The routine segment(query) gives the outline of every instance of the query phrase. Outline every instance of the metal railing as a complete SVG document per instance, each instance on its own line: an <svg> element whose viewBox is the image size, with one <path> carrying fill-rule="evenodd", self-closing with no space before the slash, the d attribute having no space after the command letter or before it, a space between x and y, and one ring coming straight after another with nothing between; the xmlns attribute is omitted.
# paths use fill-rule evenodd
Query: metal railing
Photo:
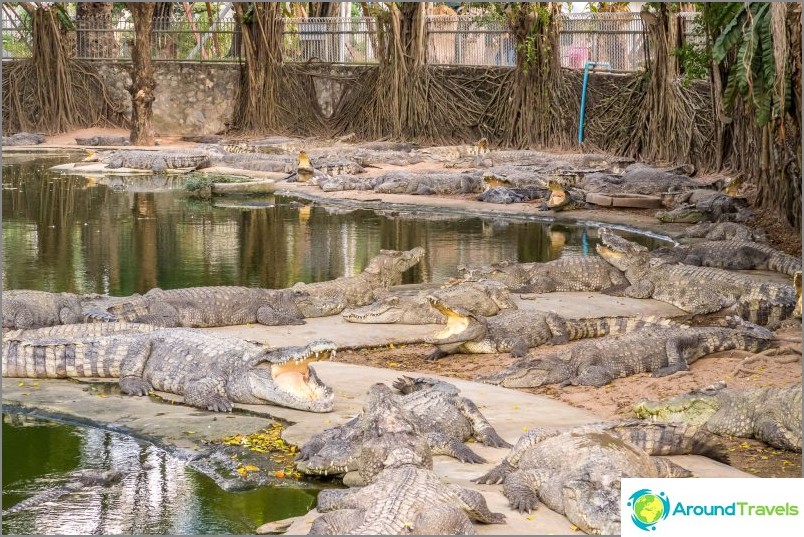
<svg viewBox="0 0 804 537"><path fill-rule="evenodd" d="M559 21L560 63L565 68L582 69L587 61L610 63L613 71L636 71L644 69L649 53L643 21L638 13L577 13L561 15ZM367 64L377 63L377 22L373 17L284 18L283 60L287 62L317 61L326 63ZM432 16L427 18L427 63L434 65L465 65L514 66L516 61L516 43L504 21L476 15ZM152 58L158 61L188 61L237 62L241 57L237 25L234 19L225 17L229 11L226 7L220 19L197 14L190 18L177 16L155 20L152 41ZM130 60L134 33L131 18L96 17L74 20L75 28L69 42L73 44L75 57L83 59ZM4 57L26 57L26 39L19 21L3 10L3 24L9 31L4 32ZM697 43L702 38L695 22L696 13L682 13L681 21L685 42Z"/></svg>

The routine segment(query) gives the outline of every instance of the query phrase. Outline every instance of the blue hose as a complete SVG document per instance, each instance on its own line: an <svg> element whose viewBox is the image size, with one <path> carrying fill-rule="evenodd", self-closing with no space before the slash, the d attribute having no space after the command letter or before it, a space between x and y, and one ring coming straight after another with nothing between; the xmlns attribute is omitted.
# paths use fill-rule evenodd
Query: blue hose
<svg viewBox="0 0 804 537"><path fill-rule="evenodd" d="M605 66L610 70L611 68L609 62L594 62L586 61L585 65L581 99L579 122L578 143L583 144L583 133L585 114L586 99L588 79L589 71L590 67Z"/></svg>

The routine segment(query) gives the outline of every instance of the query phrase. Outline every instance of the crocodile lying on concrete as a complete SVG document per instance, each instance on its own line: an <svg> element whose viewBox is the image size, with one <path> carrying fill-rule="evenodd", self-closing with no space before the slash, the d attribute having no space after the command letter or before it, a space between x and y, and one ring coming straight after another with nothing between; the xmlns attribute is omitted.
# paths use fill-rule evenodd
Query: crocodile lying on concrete
<svg viewBox="0 0 804 537"><path fill-rule="evenodd" d="M670 210L657 212L655 216L661 223L688 223L742 221L746 220L750 212L747 208L748 204L746 199L729 196L713 190L695 190L685 193L686 202L678 204Z"/></svg>
<svg viewBox="0 0 804 537"><path fill-rule="evenodd" d="M91 377L118 378L123 394L144 396L154 389L183 396L185 404L214 411L231 411L233 402L251 404L271 404L315 412L330 412L333 405L333 392L322 384L308 364L312 361L330 358L335 352L335 345L326 341L316 341L304 347L289 347L272 351L241 340L195 330L170 328L141 334L120 334L92 337L29 339L3 339L2 376L7 377L52 378Z"/></svg>
<svg viewBox="0 0 804 537"><path fill-rule="evenodd" d="M32 329L12 330L5 333L2 339L15 340L60 339L66 338L73 339L115 335L122 334L151 332L162 329L162 327L140 323L118 322L103 322L98 323L66 324Z"/></svg>
<svg viewBox="0 0 804 537"><path fill-rule="evenodd" d="M493 317L485 318L451 306L431 294L428 298L433 306L447 318L446 327L424 341L436 346L436 350L424 359L436 360L453 353L480 354L510 352L513 357L524 357L530 348L547 344L559 344L578 339L599 337L603 335L625 333L656 322L654 318L639 319L631 317L608 317L581 319L566 319L553 312L518 311L504 311Z"/></svg>
<svg viewBox="0 0 804 537"><path fill-rule="evenodd" d="M691 314L707 314L732 306L742 300L761 298L766 304L776 306L792 313L797 297L793 286L765 281L757 277L721 269L668 263L652 256L645 247L629 241L604 228L600 232L601 243L596 246L597 251L604 259L623 272L630 285L625 291L626 296L633 298L652 298L669 303ZM750 314L748 320L758 322Z"/></svg>
<svg viewBox="0 0 804 537"><path fill-rule="evenodd" d="M516 308L508 290L502 283L488 280L477 282L462 282L434 291L423 291L414 296L398 295L387 296L366 306L344 310L342 317L349 322L368 324L442 324L446 322L446 317L430 305L427 295L431 294L453 306L462 308L475 314L486 317L495 315L501 311Z"/></svg>
<svg viewBox="0 0 804 537"><path fill-rule="evenodd" d="M393 194L412 194L416 195L480 193L483 189L482 179L476 174L460 173L415 173L403 171L386 173L379 176L374 191L378 193Z"/></svg>
<svg viewBox="0 0 804 537"><path fill-rule="evenodd" d="M598 256L565 256L555 260L542 263L521 263L503 262L477 266L459 266L458 270L468 280L492 280L500 282L513 291L521 293L534 293L588 291L605 291L613 294L616 288L627 286L628 282L622 272Z"/></svg>
<svg viewBox="0 0 804 537"><path fill-rule="evenodd" d="M20 133L16 133L9 136L2 136L2 146L36 145L44 143L46 140L44 134L22 132Z"/></svg>
<svg viewBox="0 0 804 537"><path fill-rule="evenodd" d="M410 414L396 402L388 387L378 383L370 389L365 412L364 429L366 437L357 455L361 481L368 486L344 490L330 489L318 493L317 510L323 514L314 520L309 533L315 535L323 534L346 535L357 534L392 535L409 533L438 535L475 533L470 518L485 523L503 523L505 518L502 514L491 513L481 493L454 485L445 485L432 470L432 456L426 443L412 422ZM381 408L382 413L371 410Z"/></svg>
<svg viewBox="0 0 804 537"><path fill-rule="evenodd" d="M88 150L89 156L83 160L89 162L102 162L110 169L125 168L147 170L155 172L163 172L168 169L195 169L210 166L210 157L206 151L178 151L158 150L154 151L144 150L122 150L107 152L96 152Z"/></svg>
<svg viewBox="0 0 804 537"><path fill-rule="evenodd" d="M471 400L460 395L460 390L452 384L433 379L402 377L393 384L404 395L396 395L389 401L385 395L370 391L362 414L340 426L328 429L315 436L303 446L297 458L297 467L304 473L314 475L338 475L360 470L358 456L362 445L371 435L366 431L377 415L389 413L389 405L401 407L409 414L408 418L417 432L423 435L432 453L447 455L468 463L480 463L486 461L462 443L472 438L486 445L494 447L506 447L511 445L500 437ZM345 479L355 481L351 475Z"/></svg>
<svg viewBox="0 0 804 537"><path fill-rule="evenodd" d="M370 261L362 273L353 277L342 277L334 280L307 284L299 282L290 289L297 291L302 291L309 295L310 304L328 304L326 312L303 311L305 317L313 317L337 314L347 307L364 306L384 296L391 286L400 284L404 272L419 263L424 256L425 250L420 246L407 251L383 250Z"/></svg>
<svg viewBox="0 0 804 537"><path fill-rule="evenodd" d="M786 388L727 389L726 383L722 381L711 386L659 401L642 401L633 406L636 415L640 418L663 422L680 422L700 427L717 435L755 438L775 447L798 452L802 452L802 387L800 383Z"/></svg>
<svg viewBox="0 0 804 537"><path fill-rule="evenodd" d="M602 173L595 173L587 174L575 186L585 191L606 194L620 194L625 193L647 195L655 195L668 192L676 192L703 188L703 183L678 172L688 172L692 171L683 167L665 168L657 168L641 163L635 163L627 167L621 175L613 175Z"/></svg>
<svg viewBox="0 0 804 537"><path fill-rule="evenodd" d="M279 290L230 286L212 286L169 290L153 289L141 296L135 295L113 305L104 312L89 312L88 318L106 321L113 320L152 324L163 327L211 327L258 323L271 326L281 325L304 324L305 313L309 313L311 317L337 314L342 308L341 304L319 300L314 300L302 290L286 289Z"/></svg>
<svg viewBox="0 0 804 537"><path fill-rule="evenodd" d="M551 509L566 516L573 524L587 534L621 534L620 480L624 478L692 477L692 473L662 456L697 453L720 461L727 461L724 451L710 433L683 424L651 424L643 422L624 422L586 425L560 432L540 428L523 435L499 466L473 481L484 484L501 483L512 508L522 512L531 512L541 502Z"/></svg>
<svg viewBox="0 0 804 537"><path fill-rule="evenodd" d="M673 263L736 270L760 269L778 272L792 276L801 269L801 259L781 252L766 244L747 241L729 240L731 241L709 241L696 243L692 245L681 245L671 248L665 247L652 251L651 256Z"/></svg>
<svg viewBox="0 0 804 537"><path fill-rule="evenodd" d="M84 318L80 296L68 293L54 293L30 290L14 290L3 292L2 300L3 328L20 329L28 329L63 324L81 323Z"/></svg>
<svg viewBox="0 0 804 537"><path fill-rule="evenodd" d="M724 241L731 240L761 242L767 242L766 234L760 230L754 230L742 224L731 222L721 222L717 223L707 222L703 222L686 228L677 238L702 238L711 241Z"/></svg>
<svg viewBox="0 0 804 537"><path fill-rule="evenodd" d="M321 177L317 178L317 183L321 190L326 192L355 190L360 191L373 190L377 184L378 177L359 177L354 175L344 174L330 177Z"/></svg>
<svg viewBox="0 0 804 537"><path fill-rule="evenodd" d="M96 135L89 137L76 137L75 140L77 145L82 146L130 146L129 136L116 136Z"/></svg>
<svg viewBox="0 0 804 537"><path fill-rule="evenodd" d="M80 471L70 476L70 480L65 485L44 490L18 503L1 513L3 517L23 512L48 502L52 502L67 494L85 490L94 487L102 486L107 487L120 481L123 477L123 473L116 470L101 470L90 469Z"/></svg>
<svg viewBox="0 0 804 537"><path fill-rule="evenodd" d="M519 360L504 370L482 379L485 382L519 388L540 386L550 384L604 386L614 379L651 371L654 377L667 375L688 369L689 365L699 358L715 352L734 349L760 351L769 348L772 344L773 333L767 329L742 321L737 328L713 327L693 327L666 321L664 326L648 324L635 331L578 343L571 348L547 356Z"/></svg>
<svg viewBox="0 0 804 537"><path fill-rule="evenodd" d="M524 203L536 199L542 199L546 197L546 190L538 187L529 187L511 188L499 186L487 187L476 199L482 202L499 204Z"/></svg>

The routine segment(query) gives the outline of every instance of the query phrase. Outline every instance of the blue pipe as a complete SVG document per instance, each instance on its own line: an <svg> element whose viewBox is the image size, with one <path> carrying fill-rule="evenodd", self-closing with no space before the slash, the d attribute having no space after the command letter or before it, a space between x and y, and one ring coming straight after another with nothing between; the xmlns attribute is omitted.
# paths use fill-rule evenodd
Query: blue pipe
<svg viewBox="0 0 804 537"><path fill-rule="evenodd" d="M584 74L580 108L579 126L578 139L578 143L582 145L583 139L583 132L585 115L585 111L587 88L589 71L589 67L606 66L610 71L611 67L609 62L594 62L586 61L585 64Z"/></svg>

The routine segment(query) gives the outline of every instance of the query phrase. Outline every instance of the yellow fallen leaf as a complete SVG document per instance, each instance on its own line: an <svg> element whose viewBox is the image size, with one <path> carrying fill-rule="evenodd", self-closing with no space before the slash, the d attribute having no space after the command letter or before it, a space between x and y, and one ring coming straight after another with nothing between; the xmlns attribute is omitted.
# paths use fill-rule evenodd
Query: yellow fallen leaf
<svg viewBox="0 0 804 537"><path fill-rule="evenodd" d="M389 343L389 348L392 349L396 348L395 347L393 343L391 343L390 345Z"/></svg>
<svg viewBox="0 0 804 537"><path fill-rule="evenodd" d="M574 525L570 525L570 529L573 531L577 531L579 529L578 526Z"/></svg>
<svg viewBox="0 0 804 537"><path fill-rule="evenodd" d="M535 520L535 517L531 516L526 517L527 520Z"/></svg>
<svg viewBox="0 0 804 537"><path fill-rule="evenodd" d="M526 427L522 427L522 431L523 431L527 432L528 430L528 428Z"/></svg>
<svg viewBox="0 0 804 537"><path fill-rule="evenodd" d="M399 367L400 365L399 363L393 362L389 362L388 365L390 367Z"/></svg>
<svg viewBox="0 0 804 537"><path fill-rule="evenodd" d="M254 472L259 471L259 468L257 466L251 465L247 465L243 467L246 471Z"/></svg>
<svg viewBox="0 0 804 537"><path fill-rule="evenodd" d="M187 430L189 431L185 431L185 434L191 435L196 434L196 431Z"/></svg>
<svg viewBox="0 0 804 537"><path fill-rule="evenodd" d="M18 386L23 387L21 386L25 386L25 385L24 381L19 381Z"/></svg>
<svg viewBox="0 0 804 537"><path fill-rule="evenodd" d="M37 387L41 384L38 382L34 382L33 381L32 386Z"/></svg>
<svg viewBox="0 0 804 537"><path fill-rule="evenodd" d="M108 395L104 394L100 393L102 394L98 394L98 397L103 398L108 398Z"/></svg>
<svg viewBox="0 0 804 537"><path fill-rule="evenodd" d="M285 477L285 473L282 471L277 471L275 474L275 476L279 479L284 479Z"/></svg>
<svg viewBox="0 0 804 537"><path fill-rule="evenodd" d="M23 396L27 396L30 394L26 392L24 392L20 394Z"/></svg>

